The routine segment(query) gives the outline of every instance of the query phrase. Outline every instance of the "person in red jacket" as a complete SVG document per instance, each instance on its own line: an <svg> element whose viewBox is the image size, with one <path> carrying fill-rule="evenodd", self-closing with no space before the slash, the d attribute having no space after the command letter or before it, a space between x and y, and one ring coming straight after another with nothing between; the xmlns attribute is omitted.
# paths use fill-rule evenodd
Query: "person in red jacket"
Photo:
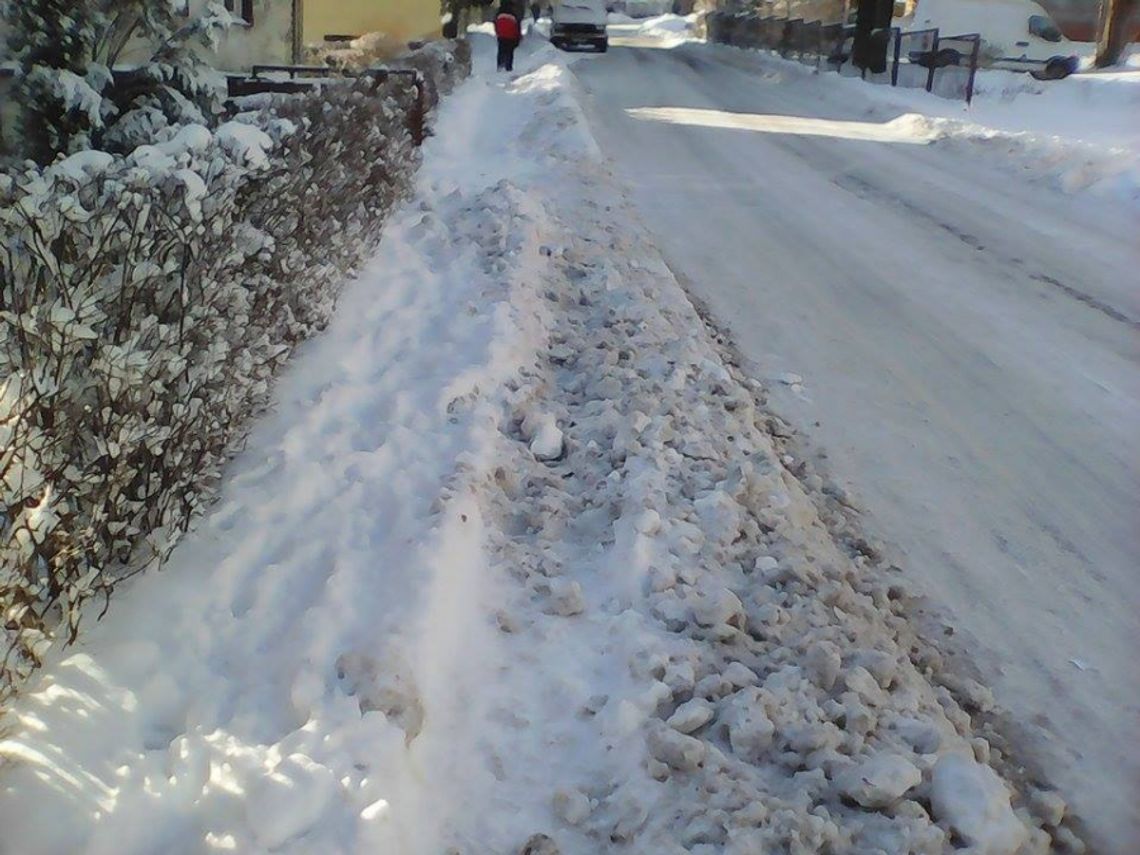
<svg viewBox="0 0 1140 855"><path fill-rule="evenodd" d="M510 5L504 3L499 9L494 22L496 36L498 43L498 53L497 58L498 70L513 71L513 55L522 38L521 26L519 17Z"/></svg>

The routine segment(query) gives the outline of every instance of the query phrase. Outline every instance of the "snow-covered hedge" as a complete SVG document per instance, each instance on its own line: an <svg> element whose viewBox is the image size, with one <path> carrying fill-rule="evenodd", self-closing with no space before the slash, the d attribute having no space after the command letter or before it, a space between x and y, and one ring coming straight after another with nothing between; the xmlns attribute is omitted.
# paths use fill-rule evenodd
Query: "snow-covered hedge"
<svg viewBox="0 0 1140 855"><path fill-rule="evenodd" d="M75 640L84 601L109 597L114 584L131 571L164 558L204 501L252 413L264 402L271 378L295 345L328 323L341 281L377 241L383 219L408 188L419 158L409 125L417 106L416 88L405 77L379 83L365 79L301 96L257 96L251 109L212 131L197 124L171 130L125 157L95 151L76 154L49 167L0 174L0 626L0 701L35 667L52 637ZM449 89L469 65L452 61L433 88Z"/></svg>

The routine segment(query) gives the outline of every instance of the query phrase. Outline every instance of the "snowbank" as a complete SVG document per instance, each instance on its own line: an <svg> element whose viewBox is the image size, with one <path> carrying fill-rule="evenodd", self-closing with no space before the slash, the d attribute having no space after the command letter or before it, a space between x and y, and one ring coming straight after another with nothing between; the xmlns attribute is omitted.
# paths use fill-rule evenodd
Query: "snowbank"
<svg viewBox="0 0 1140 855"><path fill-rule="evenodd" d="M1027 171L1069 193L1103 194L1140 203L1140 74L1074 75L1062 81L1041 82L1012 72L984 71L979 73L974 101L970 106L931 97L919 91L867 87L867 97L884 105L903 106L928 119L931 128L951 144L962 144L1010 158L1013 162L1024 164Z"/></svg>
<svg viewBox="0 0 1140 855"><path fill-rule="evenodd" d="M853 99L867 103L868 115L909 125L919 137L936 137L938 145L965 147L984 157L992 152L994 164L1011 167L1020 180L1044 182L1067 194L1101 195L1140 204L1140 96L1140 74L1130 71L1074 75L1062 81L1036 81L1026 75L1002 71L979 71L973 105L936 97L924 91L877 85L816 70L772 54L718 45L707 45L700 49L714 51L722 60L749 70L786 75L807 85L841 88Z"/></svg>
<svg viewBox="0 0 1140 855"><path fill-rule="evenodd" d="M1005 71L980 70L977 78L973 105L934 98L920 90L867 87L867 97L886 103L895 103L917 108L925 115L953 119L1001 132L1032 135L1038 138L1052 138L1103 147L1140 149L1140 72L1122 72L1095 74L1077 74L1060 81L1037 81L1028 75Z"/></svg>

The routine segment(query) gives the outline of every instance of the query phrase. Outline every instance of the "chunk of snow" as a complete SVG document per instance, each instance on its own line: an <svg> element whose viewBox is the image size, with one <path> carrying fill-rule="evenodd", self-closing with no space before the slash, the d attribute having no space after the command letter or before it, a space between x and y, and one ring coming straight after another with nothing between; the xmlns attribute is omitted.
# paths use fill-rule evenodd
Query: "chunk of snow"
<svg viewBox="0 0 1140 855"><path fill-rule="evenodd" d="M656 510L650 509L645 509L636 518L634 522L634 526L637 531L648 536L652 536L658 533L661 528L661 519L660 515Z"/></svg>
<svg viewBox="0 0 1140 855"><path fill-rule="evenodd" d="M383 817L389 813L389 802L384 799L378 799L361 810L360 817L367 822L371 822L375 820Z"/></svg>
<svg viewBox="0 0 1140 855"><path fill-rule="evenodd" d="M883 691L874 677L867 669L861 666L855 666L846 671L844 678L846 687L857 694L863 701L873 706L880 704L883 699Z"/></svg>
<svg viewBox="0 0 1140 855"><path fill-rule="evenodd" d="M775 727L764 708L759 690L754 687L748 687L736 693L728 702L721 716L721 721L727 726L730 743L733 753L742 758L754 761L771 745L774 737Z"/></svg>
<svg viewBox="0 0 1140 855"><path fill-rule="evenodd" d="M581 585L576 581L564 579L554 579L550 581L551 597L551 608L554 613L563 616L572 616L584 612L586 604L583 597Z"/></svg>
<svg viewBox="0 0 1140 855"><path fill-rule="evenodd" d="M589 797L577 789L570 790L560 790L555 793L552 800L552 807L555 814L567 824L573 826L579 825L589 817L592 809Z"/></svg>
<svg viewBox="0 0 1140 855"><path fill-rule="evenodd" d="M739 688L756 685L759 681L757 674L751 669L739 662L731 662L723 671L721 675L727 681L735 688Z"/></svg>
<svg viewBox="0 0 1140 855"><path fill-rule="evenodd" d="M699 596L693 606L693 617L700 626L715 627L727 625L742 629L745 621L743 604L734 593L726 588L719 588Z"/></svg>
<svg viewBox="0 0 1140 855"><path fill-rule="evenodd" d="M707 701L701 698L693 698L680 706L666 721L667 725L680 733L689 734L705 725L714 717L714 711L712 705Z"/></svg>
<svg viewBox="0 0 1140 855"><path fill-rule="evenodd" d="M946 754L939 759L933 770L931 800L935 818L954 829L980 855L1012 855L1027 841L1028 831L1015 814L1010 804L1010 793L1001 779L992 769L963 754Z"/></svg>
<svg viewBox="0 0 1140 855"><path fill-rule="evenodd" d="M1030 803L1047 826L1059 827L1067 811L1067 805L1064 799L1057 792L1049 790L1035 790L1030 798Z"/></svg>
<svg viewBox="0 0 1140 855"><path fill-rule="evenodd" d="M136 147L129 157L130 162L148 171L153 175L159 175L173 170L177 166L175 158L156 145L145 145Z"/></svg>
<svg viewBox="0 0 1140 855"><path fill-rule="evenodd" d="M698 739L688 736L668 727L662 727L651 731L647 743L652 757L677 771L695 771L703 762L707 751L705 743Z"/></svg>
<svg viewBox="0 0 1140 855"><path fill-rule="evenodd" d="M542 417L540 424L534 434L529 446L532 453L537 459L545 461L556 460L563 455L564 441L563 432L558 428L552 415L548 414Z"/></svg>
<svg viewBox="0 0 1140 855"><path fill-rule="evenodd" d="M808 651L806 658L806 664L816 683L825 690L830 690L836 682L841 669L841 658L838 647L833 643L825 641L815 645Z"/></svg>
<svg viewBox="0 0 1140 855"><path fill-rule="evenodd" d="M872 756L852 768L846 770L838 776L837 783L840 792L866 808L880 808L889 806L922 781L922 773L916 766L904 757L893 754L880 754Z"/></svg>

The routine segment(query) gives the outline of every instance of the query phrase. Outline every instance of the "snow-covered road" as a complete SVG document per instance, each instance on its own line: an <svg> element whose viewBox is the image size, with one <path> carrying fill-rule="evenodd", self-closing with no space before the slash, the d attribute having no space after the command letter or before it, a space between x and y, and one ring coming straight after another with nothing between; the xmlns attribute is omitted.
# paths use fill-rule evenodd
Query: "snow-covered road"
<svg viewBox="0 0 1140 855"><path fill-rule="evenodd" d="M303 347L275 387L272 412L256 426L223 483L219 500L179 545L167 569L133 578L75 647L56 652L0 724L0 852L4 855L142 855L228 852L369 855L594 855L605 851L667 855L850 852L1017 855L1080 851L1060 793L1022 768L986 715L993 699L914 633L910 602L828 484L788 446L721 338L701 321L585 126L578 84L559 53L530 39L515 75L493 75L491 40L476 43L477 76L444 103L414 197L391 219L374 259L345 292L328 332Z"/></svg>
<svg viewBox="0 0 1140 855"><path fill-rule="evenodd" d="M1135 787L1140 771L1135 735L1138 712L1137 629L1140 553L1140 244L1136 209L1119 202L1061 195L1047 172L1008 157L1001 144L950 139L932 141L931 123L885 107L878 91L863 97L859 84L742 52L693 44L669 50L619 37L609 55L576 62L597 139L630 185L673 270L731 335L754 375L771 380L770 403L828 455L828 468L857 498L873 531L897 548L906 576L944 610L1034 753L1084 816L1100 852L1124 852L1140 830Z"/></svg>

